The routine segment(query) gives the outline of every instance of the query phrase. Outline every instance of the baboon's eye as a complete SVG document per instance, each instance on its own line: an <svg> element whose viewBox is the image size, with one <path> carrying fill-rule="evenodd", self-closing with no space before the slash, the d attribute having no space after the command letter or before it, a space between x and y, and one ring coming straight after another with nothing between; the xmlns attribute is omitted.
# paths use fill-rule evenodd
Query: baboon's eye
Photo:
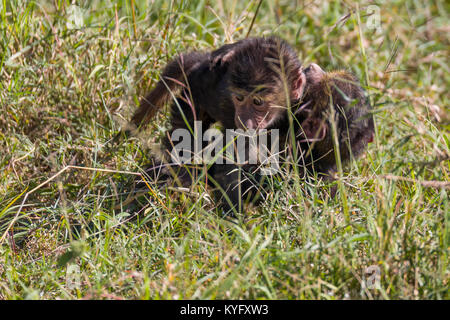
<svg viewBox="0 0 450 320"><path fill-rule="evenodd" d="M263 104L263 100L261 98L255 97L253 100L254 105L259 106L261 106Z"/></svg>
<svg viewBox="0 0 450 320"><path fill-rule="evenodd" d="M240 101L241 103L244 99L244 96L240 94L236 94L235 96L236 100Z"/></svg>

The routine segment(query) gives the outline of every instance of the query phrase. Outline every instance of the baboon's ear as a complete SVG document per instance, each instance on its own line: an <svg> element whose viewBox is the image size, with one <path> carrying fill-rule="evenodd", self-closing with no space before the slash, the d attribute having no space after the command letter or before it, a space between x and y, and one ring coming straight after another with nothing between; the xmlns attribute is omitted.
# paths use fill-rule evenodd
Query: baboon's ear
<svg viewBox="0 0 450 320"><path fill-rule="evenodd" d="M294 100L299 100L302 98L304 90L305 90L306 83L306 79L305 74L302 67L301 67L296 71L296 75L294 79L292 97L293 95Z"/></svg>
<svg viewBox="0 0 450 320"><path fill-rule="evenodd" d="M222 68L226 67L233 58L234 55L236 51L236 44L227 44L216 50L211 53L210 64L210 70L213 70L215 68Z"/></svg>
<svg viewBox="0 0 450 320"><path fill-rule="evenodd" d="M323 140L326 136L327 132L327 126L326 122L316 117L309 117L301 123L301 127L297 136L301 138L299 142L308 142L319 141Z"/></svg>

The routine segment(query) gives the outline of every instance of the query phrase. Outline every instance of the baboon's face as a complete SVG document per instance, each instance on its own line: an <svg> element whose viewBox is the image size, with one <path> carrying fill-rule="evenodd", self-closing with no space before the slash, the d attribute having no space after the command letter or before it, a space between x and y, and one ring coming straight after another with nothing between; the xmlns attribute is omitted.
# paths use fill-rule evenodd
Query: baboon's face
<svg viewBox="0 0 450 320"><path fill-rule="evenodd" d="M275 42L261 45L256 43L236 51L229 62L229 70L230 92L235 110L235 116L234 121L237 128L246 129L266 129L271 127L286 114L286 110L290 102L300 100L305 86L305 76L297 57L279 43Z"/></svg>
<svg viewBox="0 0 450 320"><path fill-rule="evenodd" d="M236 127L244 130L251 129L266 129L275 123L282 117L286 108L286 100L281 92L275 92L264 89L250 92L240 89L235 89L232 93L232 98L235 109L235 116L234 120Z"/></svg>

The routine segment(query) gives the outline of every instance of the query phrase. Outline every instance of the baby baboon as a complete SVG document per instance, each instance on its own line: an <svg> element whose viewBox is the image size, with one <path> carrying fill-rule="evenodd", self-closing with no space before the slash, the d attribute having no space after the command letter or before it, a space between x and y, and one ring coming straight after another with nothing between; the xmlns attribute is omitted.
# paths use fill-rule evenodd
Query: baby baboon
<svg viewBox="0 0 450 320"><path fill-rule="evenodd" d="M281 148L291 146L289 112L292 116L296 143L300 152L297 157L299 166L305 169L305 172L315 171L331 180L336 169L335 145L339 145L340 157L344 164L353 156L359 155L373 136L373 120L369 115L370 107L362 89L353 75L343 71L326 73L314 63L304 70L295 52L286 42L276 37L247 39L223 46L212 52L193 52L179 55L166 66L157 85L142 102L132 119L132 124L138 128L148 123L155 114L171 97L175 98L171 111L170 119L171 127L163 142L166 153L166 160L171 160L169 155L173 145L172 133L179 128L192 129L196 120L201 121L204 129L219 121L224 129L279 129L281 134ZM241 177L241 173L250 171L251 166L241 166L226 164L213 164L207 172L222 189L221 196L229 199L222 201L226 212L234 211L241 212L243 208L243 194L253 188L254 184ZM190 185L192 173L180 166L176 177L185 186ZM337 143L333 141L332 123L335 123ZM181 94L175 96L173 91L181 88ZM334 121L329 114L333 109L335 114Z"/></svg>
<svg viewBox="0 0 450 320"><path fill-rule="evenodd" d="M356 157L360 155L369 142L373 141L374 127L372 115L370 114L371 108L367 98L356 77L345 71L324 72L317 64L312 64L304 70L307 83L302 101L295 112L295 125L296 139L301 153L298 159L306 169L313 170L328 179L332 180L337 168L336 163L335 145L338 145L340 158L343 164L349 161L352 156ZM332 121L335 123L336 141L334 141ZM331 117L334 112L334 118Z"/></svg>
<svg viewBox="0 0 450 320"><path fill-rule="evenodd" d="M285 117L285 106L297 104L301 99L305 85L305 76L295 51L282 39L276 37L247 39L223 46L212 52L194 52L182 54L168 63L154 89L142 100L139 108L132 118L133 129L145 126L155 114L174 94L175 89L181 89L181 94L177 95L170 112L170 129L163 141L163 147L166 151L166 160L171 160L169 155L173 145L172 134L175 130L184 128L192 131L195 121L201 121L204 129L216 122L220 122L224 129L256 129L274 127ZM213 165L208 172L225 192L230 201L225 206L227 210L242 211L241 195L237 186L239 179L235 165ZM177 178L185 185L191 185L191 171L180 170Z"/></svg>

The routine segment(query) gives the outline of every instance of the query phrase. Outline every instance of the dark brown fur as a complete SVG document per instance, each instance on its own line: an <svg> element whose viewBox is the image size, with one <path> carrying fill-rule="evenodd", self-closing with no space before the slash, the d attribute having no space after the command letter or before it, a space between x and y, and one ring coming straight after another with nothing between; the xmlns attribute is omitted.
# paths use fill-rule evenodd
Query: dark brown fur
<svg viewBox="0 0 450 320"><path fill-rule="evenodd" d="M295 53L286 42L276 37L248 39L224 46L212 52L194 52L182 54L173 60L165 67L160 80L152 91L142 100L139 108L133 116L131 122L135 127L145 126L160 108L171 98L174 91L181 88L182 92L178 99L181 109L173 105L171 113L172 130L179 127L186 127L181 115L181 110L190 123L195 119L208 123L221 122L226 129L266 127L277 122L283 113L271 107L285 106L287 98L293 101L301 98L305 84L305 80L300 63ZM262 109L269 110L270 114L264 113L264 120L255 121L256 113ZM255 106L253 102L255 97L263 101L264 105ZM242 97L243 101L237 101L237 96ZM285 83L288 87L286 95ZM250 126L244 126L248 122Z"/></svg>
<svg viewBox="0 0 450 320"><path fill-rule="evenodd" d="M337 169L336 164L335 144L333 139L332 120L336 125L337 143L339 150L339 156L344 166L351 158L359 156L373 138L374 132L374 125L372 115L370 114L371 108L367 98L356 77L345 71L324 72L318 65L312 63L305 71L307 86L301 103L295 112L295 123L296 141L300 151L299 156L299 162L310 172L316 172L327 179L333 180L333 176ZM334 112L334 119L330 116Z"/></svg>
<svg viewBox="0 0 450 320"><path fill-rule="evenodd" d="M224 129L254 129L274 127L283 120L286 112L286 106L295 104L301 99L305 85L305 77L296 54L285 41L275 37L248 39L224 46L212 52L194 52L182 54L168 63L155 87L142 101L131 122L134 129L145 126L162 106L176 94L176 101L172 106L170 116L171 128L162 142L166 152L166 160L170 160L168 154L172 148L171 136L173 131L179 128L192 128L195 120L201 121L204 129L216 122L220 122ZM214 165L209 171L213 180L217 181L229 201L226 210L242 211L241 194L238 189L239 179L235 165ZM184 171L178 177L186 185L191 185L190 172ZM181 94L177 94L176 89L181 89Z"/></svg>
<svg viewBox="0 0 450 320"><path fill-rule="evenodd" d="M169 153L172 145L170 138L172 131L178 128L192 127L194 120L201 120L205 129L215 122L220 122L224 129L280 129L282 149L288 150L291 146L289 112L293 117L293 126L298 153L297 157L299 166L306 173L316 172L327 179L332 179L336 170L336 162L331 121L335 121L340 158L344 164L361 153L373 137L374 128L368 101L356 78L348 72L340 71L326 73L318 66L314 64L303 70L294 51L281 39L272 37L248 39L224 46L215 51L206 53L194 52L180 55L168 64L156 86L143 101L131 120L134 127L141 127L148 123L155 114L172 96L177 89L182 89L171 109L171 128L164 140L163 146ZM258 185L258 171L253 183L242 177L252 170L250 166L222 165L213 165L208 172L222 189L221 197L227 211L243 211L243 195ZM189 186L191 172L184 170L176 174L185 184ZM334 120L329 117L332 110L335 115Z"/></svg>

